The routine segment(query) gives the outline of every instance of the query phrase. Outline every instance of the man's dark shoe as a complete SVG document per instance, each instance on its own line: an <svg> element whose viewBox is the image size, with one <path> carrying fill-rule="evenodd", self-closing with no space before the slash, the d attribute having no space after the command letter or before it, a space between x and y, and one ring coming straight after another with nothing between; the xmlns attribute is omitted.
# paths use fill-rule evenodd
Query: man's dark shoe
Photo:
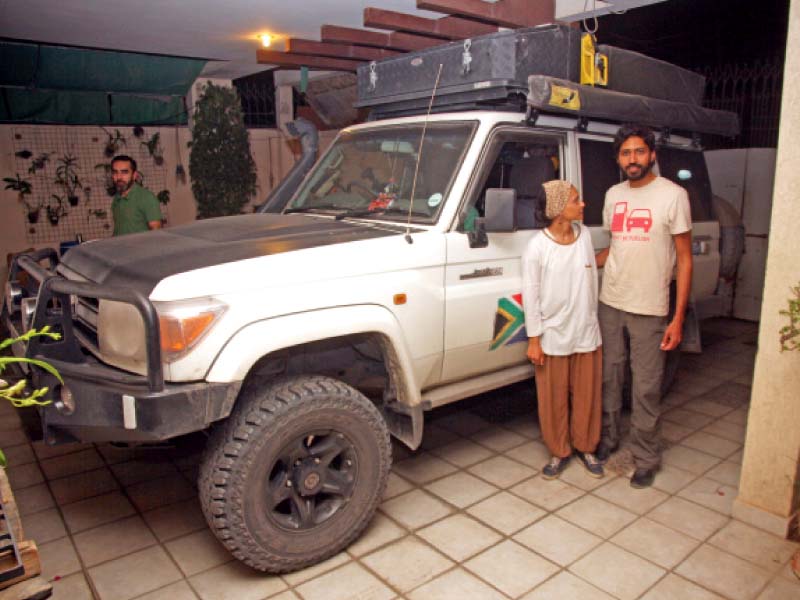
<svg viewBox="0 0 800 600"><path fill-rule="evenodd" d="M652 486L655 478L656 469L651 469L637 468L631 478L630 483L631 487L638 489L643 489Z"/></svg>
<svg viewBox="0 0 800 600"><path fill-rule="evenodd" d="M596 478L602 478L604 475L604 470L602 465L593 453L576 452L578 458L585 468L590 476Z"/></svg>
<svg viewBox="0 0 800 600"><path fill-rule="evenodd" d="M543 468L542 475L544 479L549 480L557 478L564 471L570 461L569 457L560 458L562 457L553 456L548 464Z"/></svg>
<svg viewBox="0 0 800 600"><path fill-rule="evenodd" d="M616 444L612 446L601 442L597 447L596 451L594 455L600 464L605 464L611 455L612 454L617 451L618 447Z"/></svg>

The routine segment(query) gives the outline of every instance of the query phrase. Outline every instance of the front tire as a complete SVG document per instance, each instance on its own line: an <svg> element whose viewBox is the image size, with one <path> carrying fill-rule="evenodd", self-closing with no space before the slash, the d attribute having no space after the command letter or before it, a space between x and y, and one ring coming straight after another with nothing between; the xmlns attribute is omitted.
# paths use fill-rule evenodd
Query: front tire
<svg viewBox="0 0 800 600"><path fill-rule="evenodd" d="M275 573L292 571L314 564L339 552L355 540L370 521L384 492L391 463L391 449L388 429L377 408L357 390L334 379L318 376L297 376L277 380L264 387L255 385L244 391L227 422L213 433L200 471L199 486L201 505L211 529L235 557L257 570Z"/></svg>

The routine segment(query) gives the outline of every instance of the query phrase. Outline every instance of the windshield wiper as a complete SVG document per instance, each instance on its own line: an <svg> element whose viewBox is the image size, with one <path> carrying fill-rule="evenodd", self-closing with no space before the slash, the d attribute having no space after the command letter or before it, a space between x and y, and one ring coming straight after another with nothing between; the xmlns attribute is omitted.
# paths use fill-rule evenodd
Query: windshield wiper
<svg viewBox="0 0 800 600"><path fill-rule="evenodd" d="M341 207L333 204L322 204L324 205L309 206L289 208L284 210L283 214L312 212L318 210L345 210Z"/></svg>
<svg viewBox="0 0 800 600"><path fill-rule="evenodd" d="M335 218L337 220L341 220L347 218L354 218L377 215L392 214L402 214L404 215L409 213L408 209L390 207L382 208L370 210L368 209L353 209L337 214ZM429 218L431 215L426 212L412 210L411 215Z"/></svg>

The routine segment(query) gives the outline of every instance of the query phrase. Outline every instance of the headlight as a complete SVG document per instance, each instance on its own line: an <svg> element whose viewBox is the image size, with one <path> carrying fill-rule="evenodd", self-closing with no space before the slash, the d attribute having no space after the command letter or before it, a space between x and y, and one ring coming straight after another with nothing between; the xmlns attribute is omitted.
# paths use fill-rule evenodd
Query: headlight
<svg viewBox="0 0 800 600"><path fill-rule="evenodd" d="M185 301L153 302L159 317L162 357L165 362L171 362L186 354L193 347L208 333L227 308L225 304L213 298L201 298Z"/></svg>

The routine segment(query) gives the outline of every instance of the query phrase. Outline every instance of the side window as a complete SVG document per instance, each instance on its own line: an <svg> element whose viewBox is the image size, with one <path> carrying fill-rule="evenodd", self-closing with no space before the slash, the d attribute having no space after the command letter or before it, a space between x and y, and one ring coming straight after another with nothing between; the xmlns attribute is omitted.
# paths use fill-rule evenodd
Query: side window
<svg viewBox="0 0 800 600"><path fill-rule="evenodd" d="M712 205L711 187L704 156L702 152L698 150L679 149L665 146L657 148L657 160L660 174L686 189L689 196L691 208L691 216L693 221L707 221L714 220Z"/></svg>
<svg viewBox="0 0 800 600"><path fill-rule="evenodd" d="M584 225L602 225L602 214L606 191L612 186L621 181L621 174L613 154L612 141L603 141L588 139L579 139L582 185L582 198L586 205L584 209Z"/></svg>
<svg viewBox="0 0 800 600"><path fill-rule="evenodd" d="M472 231L475 217L484 216L484 202L486 190L490 188L514 188L517 194L517 223L519 229L528 229L541 228L542 224L537 224L534 214L536 203L542 191L541 183L561 177L559 142L538 137L513 138L501 134L494 142L477 188L477 192L462 215L461 231Z"/></svg>

